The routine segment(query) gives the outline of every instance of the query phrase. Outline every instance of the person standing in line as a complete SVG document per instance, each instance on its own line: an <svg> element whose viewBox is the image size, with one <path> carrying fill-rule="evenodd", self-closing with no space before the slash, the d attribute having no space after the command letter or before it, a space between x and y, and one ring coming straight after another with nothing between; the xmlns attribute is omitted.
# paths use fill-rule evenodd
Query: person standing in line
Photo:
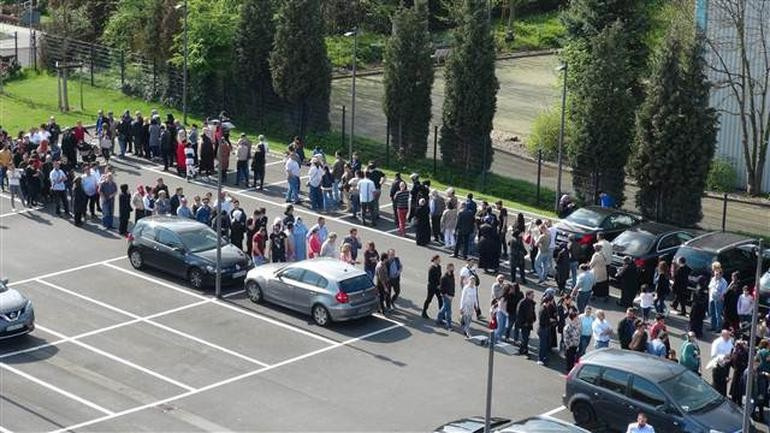
<svg viewBox="0 0 770 433"><path fill-rule="evenodd" d="M357 262L358 252L362 247L362 243L358 237L358 230L354 227L349 230L349 235L343 239L343 244L349 244L351 249L351 259Z"/></svg>
<svg viewBox="0 0 770 433"><path fill-rule="evenodd" d="M430 211L426 199L420 198L417 209L416 209L414 214L415 222L415 235L416 245L421 246L429 245L431 236L430 219Z"/></svg>
<svg viewBox="0 0 770 433"><path fill-rule="evenodd" d="M698 280L695 293L693 297L689 319L689 330L694 332L697 338L702 338L703 334L703 326L709 304L708 299L708 288L709 278L705 275L701 275Z"/></svg>
<svg viewBox="0 0 770 433"><path fill-rule="evenodd" d="M710 354L711 361L714 365L712 372L712 380L713 386L717 392L724 396L727 396L727 384L730 367L730 356L734 348L734 344L730 330L722 330L720 335L712 342Z"/></svg>
<svg viewBox="0 0 770 433"><path fill-rule="evenodd" d="M678 258L674 272L673 287L673 291L675 296L675 300L672 304L672 309L679 310L678 314L681 316L686 316L686 305L688 298L688 292L689 278L692 271L688 265L684 256Z"/></svg>
<svg viewBox="0 0 770 433"><path fill-rule="evenodd" d="M738 302L742 292L740 281L740 273L736 271L731 274L731 280L723 296L723 309L722 307L723 328L737 330L739 329L740 321L738 314Z"/></svg>
<svg viewBox="0 0 770 433"><path fill-rule="evenodd" d="M594 283L594 279L593 272L590 271L588 264L581 264L579 268L580 272L571 293L573 298L576 299L577 307L578 311L584 311L588 305L591 296Z"/></svg>
<svg viewBox="0 0 770 433"><path fill-rule="evenodd" d="M50 172L49 177L51 185L51 190L54 197L56 214L60 216L60 203L63 208L65 215L70 216L69 206L66 191L67 174L60 168L60 161L54 161L53 166L53 170Z"/></svg>
<svg viewBox="0 0 770 433"><path fill-rule="evenodd" d="M395 249L388 249L388 266L389 286L392 292L392 296L390 302L392 310L396 306L395 302L401 294L401 275L403 268L400 258L396 254Z"/></svg>
<svg viewBox="0 0 770 433"><path fill-rule="evenodd" d="M76 227L82 226L84 217L86 216L88 197L82 186L83 179L80 177L76 177L73 182L73 201L74 223Z"/></svg>
<svg viewBox="0 0 770 433"><path fill-rule="evenodd" d="M23 206L25 199L22 193L21 187L21 183L22 175L23 170L18 168L11 162L8 167L8 179L11 203L11 208L15 210L15 198L18 197ZM82 180L79 176L76 180ZM77 184L80 185L80 182ZM82 187L79 188L82 190Z"/></svg>
<svg viewBox="0 0 770 433"><path fill-rule="evenodd" d="M242 177L247 188L249 185L249 162L251 158L251 151L252 145L245 133L241 133L240 137L236 145L236 180L235 185L238 186Z"/></svg>
<svg viewBox="0 0 770 433"><path fill-rule="evenodd" d="M498 200L495 204L495 208L498 213L497 217L498 225L497 223L498 236L500 241L501 247L501 255L502 259L508 259L508 244L506 239L509 227L508 226L508 211L504 206L502 201Z"/></svg>
<svg viewBox="0 0 770 433"><path fill-rule="evenodd" d="M388 263L388 257L387 253L383 253L380 257L380 259L375 268L376 285L379 297L380 314L387 314L391 311L390 290Z"/></svg>
<svg viewBox="0 0 770 433"><path fill-rule="evenodd" d="M593 274L594 278L593 296L597 298L603 298L606 303L609 298L609 283L607 271L607 263L603 251L603 245L597 243L594 247L595 251L589 263L589 266Z"/></svg>
<svg viewBox="0 0 770 433"><path fill-rule="evenodd" d="M565 325L562 331L565 350L565 362L566 360L565 372L568 373L572 370L577 360L579 347L580 347L581 327L577 312L571 311L567 317Z"/></svg>
<svg viewBox="0 0 770 433"><path fill-rule="evenodd" d="M582 253L581 247L579 243L575 234L570 234L568 238L567 247L569 254L569 261L571 277L571 287L574 288L577 283L577 279L579 264L581 259Z"/></svg>
<svg viewBox="0 0 770 433"><path fill-rule="evenodd" d="M333 232L328 235L327 239L323 243L321 248L320 257L326 257L330 258L339 259L339 247L337 243L337 237L338 239L337 233Z"/></svg>
<svg viewBox="0 0 770 433"><path fill-rule="evenodd" d="M507 292L506 307L508 315L507 325L504 337L506 341L511 341L511 332L513 329L513 341L518 343L520 330L516 325L518 307L524 296L520 288L519 284L514 282L513 284L509 284L509 288Z"/></svg>
<svg viewBox="0 0 770 433"><path fill-rule="evenodd" d="M460 303L461 319L461 327L466 338L471 338L470 329L473 313L478 303L478 290L475 284L475 279L468 279L462 290Z"/></svg>
<svg viewBox="0 0 770 433"><path fill-rule="evenodd" d="M519 348L519 355L529 355L529 344L530 334L533 328L533 325L536 320L536 316L534 296L534 291L529 289L526 293L524 299L519 304L516 316L516 326L521 332L521 340Z"/></svg>
<svg viewBox="0 0 770 433"><path fill-rule="evenodd" d="M267 242L267 237L266 228L260 225L250 241L252 245L251 248L251 254L252 260L255 266L259 266L263 264L267 263L266 255L267 256L265 247Z"/></svg>
<svg viewBox="0 0 770 433"><path fill-rule="evenodd" d="M508 250L509 252L510 274L511 281L516 282L516 273L518 269L521 279L521 284L527 284L525 266L526 247L522 239L521 234L518 230L514 230L510 241Z"/></svg>
<svg viewBox="0 0 770 433"><path fill-rule="evenodd" d="M231 243L241 250L243 250L243 241L246 230L246 222L247 218L246 213L242 208L241 210L238 200L233 200L233 208L230 212L230 231L231 235L230 239Z"/></svg>
<svg viewBox="0 0 770 433"><path fill-rule="evenodd" d="M538 330L537 332L539 345L538 354L538 358L537 365L548 365L550 350L551 352L551 328L556 320L551 313L551 308L554 301L552 296L545 295L541 303L541 308L538 317Z"/></svg>
<svg viewBox="0 0 770 433"><path fill-rule="evenodd" d="M508 311L508 302L512 288L509 283L503 283L498 290L493 289L493 296L495 296L492 302L495 309L495 317L497 325L493 335L493 340L492 344L496 344L498 342L504 337L506 332L509 328L510 317Z"/></svg>
<svg viewBox="0 0 770 433"><path fill-rule="evenodd" d="M751 318L753 313L754 305L754 298L752 295L748 286L743 286L742 293L739 297L737 305L737 311L740 323L744 323L751 322Z"/></svg>
<svg viewBox="0 0 770 433"><path fill-rule="evenodd" d="M653 427L646 422L648 422L646 414L640 412L637 417L637 422L633 422L629 424L626 433L656 433Z"/></svg>
<svg viewBox="0 0 770 433"><path fill-rule="evenodd" d="M259 140L255 147L254 154L252 160L251 167L254 174L254 180L253 187L259 190L263 190L266 164L266 156L269 151L268 144L263 135L259 135L258 140ZM259 181L259 187L257 184Z"/></svg>
<svg viewBox="0 0 770 433"><path fill-rule="evenodd" d="M455 207L455 204L450 201L446 203L446 208L442 214L440 220L440 228L443 234L444 246L453 251L456 243L455 234L457 223L457 219L458 213Z"/></svg>
<svg viewBox="0 0 770 433"><path fill-rule="evenodd" d="M341 191L342 189L341 184L345 169L344 169L346 162L342 156L341 152L337 151L335 154L335 161L331 168L331 172L333 181L332 188L332 198L340 209L343 203Z"/></svg>
<svg viewBox="0 0 770 433"><path fill-rule="evenodd" d="M592 312L592 308L588 305L579 316L581 330L579 350L578 351L578 358L583 356L586 350L589 346L591 341L593 332L592 327L594 319Z"/></svg>
<svg viewBox="0 0 770 433"><path fill-rule="evenodd" d="M300 166L296 159L292 157L292 154L287 152L287 155L285 165L285 173L287 177L288 187L285 199L286 203L300 203L299 192L300 194Z"/></svg>
<svg viewBox="0 0 770 433"><path fill-rule="evenodd" d="M467 259L470 254L470 239L474 229L475 219L474 213L468 208L466 203L460 203L460 210L457 217L456 232L456 241L452 257L458 257L461 248L462 249L463 259Z"/></svg>
<svg viewBox="0 0 770 433"><path fill-rule="evenodd" d="M723 273L721 265L718 261L717 262L712 263L712 277L709 282L708 286L709 290L709 313L712 332L718 332L722 327L722 317L724 301L724 296L728 285L726 281L723 277Z"/></svg>
<svg viewBox="0 0 770 433"><path fill-rule="evenodd" d="M635 313L635 308L627 308L625 317L619 321L618 326L617 333L621 348L624 349L629 349L629 345L632 339L635 329L635 323L637 319Z"/></svg>
<svg viewBox="0 0 770 433"><path fill-rule="evenodd" d="M443 324L446 327L447 331L451 331L452 327L452 313L451 308L452 300L455 295L455 289L454 266L451 262L446 267L446 271L442 276L440 282L440 292L443 302L442 307L437 316L436 323L439 326Z"/></svg>
<svg viewBox="0 0 770 433"><path fill-rule="evenodd" d="M467 284L466 280L470 279L474 279L474 287L478 288L480 284L480 279L477 274L475 266L476 260L472 258L467 260L466 265L461 269L460 274L460 280L463 287ZM478 304L475 309L478 320L483 320L482 312Z"/></svg>
<svg viewBox="0 0 770 433"><path fill-rule="evenodd" d="M117 186L113 180L112 173L107 172L99 185L99 193L101 201L102 213L103 215L102 222L105 229L111 229L113 225L114 205L114 200L118 190Z"/></svg>
<svg viewBox="0 0 770 433"><path fill-rule="evenodd" d="M618 301L618 305L624 307L629 307L633 306L633 302L639 289L639 281L637 268L630 256L625 256L623 259L623 264L617 271L615 277L621 288L621 299Z"/></svg>
<svg viewBox="0 0 770 433"><path fill-rule="evenodd" d="M433 189L430 191L429 206L429 210L432 234L435 242L443 245L444 240L441 228L441 218L446 208L444 200L439 194L438 190Z"/></svg>
<svg viewBox="0 0 770 433"><path fill-rule="evenodd" d="M357 184L359 195L359 201L361 213L361 220L363 225L366 225L366 218L368 214L371 220L371 224L373 227L375 223L374 214L374 207L376 186L367 173L367 176L360 178Z"/></svg>
<svg viewBox="0 0 770 433"><path fill-rule="evenodd" d="M176 215L182 218L190 219L194 219L194 214L188 204L187 198L183 196L180 200L180 204L176 211Z"/></svg>
<svg viewBox="0 0 770 433"><path fill-rule="evenodd" d="M431 260L428 272L427 294L423 306L421 316L426 319L430 319L427 313L427 311L435 295L437 299L439 310L443 307L443 301L440 292L440 283L442 272L441 273L440 256L438 255L434 255Z"/></svg>
<svg viewBox="0 0 770 433"><path fill-rule="evenodd" d="M273 225L273 232L268 236L269 244L270 261L273 263L277 263L286 262L287 241L285 232L282 231L280 223Z"/></svg>
<svg viewBox="0 0 770 433"><path fill-rule="evenodd" d="M132 196L131 205L134 211L135 217L135 223L145 216L144 197L146 193L143 185L139 184L136 189Z"/></svg>
<svg viewBox="0 0 770 433"><path fill-rule="evenodd" d="M609 343L613 332L611 327L605 316L605 312L602 310L597 310L595 319L592 325L593 336L595 341L595 348L599 349L609 347Z"/></svg>
<svg viewBox="0 0 770 433"><path fill-rule="evenodd" d="M609 266L612 261L612 246L609 241L606 240L606 235L602 232L597 232L597 241L595 245L601 245L602 249L601 250L604 257L605 262L607 265L607 273L609 276Z"/></svg>
<svg viewBox="0 0 770 433"><path fill-rule="evenodd" d="M398 231L400 236L406 236L406 225L407 215L409 211L409 202L410 194L405 183L401 181L398 187L398 191L393 196L393 201L395 208Z"/></svg>
<svg viewBox="0 0 770 433"><path fill-rule="evenodd" d="M128 224L130 216L131 210L131 196L129 192L129 188L127 184L120 184L119 205L119 234L123 236L127 235L128 231Z"/></svg>
<svg viewBox="0 0 770 433"><path fill-rule="evenodd" d="M364 271L369 275L370 279L374 280L375 276L375 270L377 262L378 262L379 254L377 250L373 241L370 241L367 243L367 247L363 254Z"/></svg>
<svg viewBox="0 0 770 433"><path fill-rule="evenodd" d="M323 210L323 195L321 185L324 173L320 160L316 157L312 157L308 174L308 181L310 202L312 210L317 211Z"/></svg>
<svg viewBox="0 0 770 433"><path fill-rule="evenodd" d="M307 254L309 259L318 258L320 255L321 249L324 241L322 241L319 233L319 229L315 226L308 231L306 242L307 246Z"/></svg>
<svg viewBox="0 0 770 433"><path fill-rule="evenodd" d="M549 253L550 236L547 228L544 224L540 224L539 231L535 240L535 245L538 252L535 258L535 267L538 277L537 285L544 285L550 271L548 268L550 261L548 257Z"/></svg>
<svg viewBox="0 0 770 433"><path fill-rule="evenodd" d="M661 314L665 313L666 306L665 301L670 292L669 267L666 261L660 260L656 269L655 290L656 297L655 302L655 308L657 313Z"/></svg>

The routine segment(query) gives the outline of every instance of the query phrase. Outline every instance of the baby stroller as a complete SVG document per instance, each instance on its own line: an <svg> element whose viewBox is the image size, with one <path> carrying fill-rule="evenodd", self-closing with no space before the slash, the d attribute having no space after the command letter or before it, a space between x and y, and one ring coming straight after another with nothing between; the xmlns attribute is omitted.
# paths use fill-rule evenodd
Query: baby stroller
<svg viewBox="0 0 770 433"><path fill-rule="evenodd" d="M92 163L96 161L97 157L96 151L94 146L84 141L82 141L77 144L77 149L81 159L82 163Z"/></svg>

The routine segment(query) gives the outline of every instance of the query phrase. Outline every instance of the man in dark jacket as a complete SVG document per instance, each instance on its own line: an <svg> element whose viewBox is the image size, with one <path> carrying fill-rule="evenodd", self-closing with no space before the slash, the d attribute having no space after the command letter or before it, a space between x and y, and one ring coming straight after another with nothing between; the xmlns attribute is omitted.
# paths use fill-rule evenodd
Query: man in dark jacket
<svg viewBox="0 0 770 433"><path fill-rule="evenodd" d="M135 118L131 125L131 136L134 146L134 155L140 157L147 156L145 151L147 143L144 127L144 121L140 113L136 112Z"/></svg>
<svg viewBox="0 0 770 433"><path fill-rule="evenodd" d="M516 325L521 331L521 343L519 349L519 355L528 355L529 351L529 342L530 334L536 319L534 292L533 290L528 290L525 295L525 297L519 304L516 316Z"/></svg>
<svg viewBox="0 0 770 433"><path fill-rule="evenodd" d="M427 294L422 311L422 318L429 319L427 311L435 295L438 301L439 309L443 308L443 301L440 292L441 268L439 255L434 255L431 261L428 274Z"/></svg>
<svg viewBox="0 0 770 433"><path fill-rule="evenodd" d="M634 308L628 308L626 311L626 316L620 320L618 324L617 333L620 343L622 349L629 349L629 345L632 339L633 335L635 331L635 325L636 317Z"/></svg>
<svg viewBox="0 0 770 433"><path fill-rule="evenodd" d="M171 196L170 201L171 214L175 216L180 205L180 200L184 197L183 188L181 187L176 187L174 195Z"/></svg>
<svg viewBox="0 0 770 433"><path fill-rule="evenodd" d="M174 139L168 130L165 125L161 125L160 144L160 151L163 159L164 165L164 171L168 171L169 166L173 164L172 155L174 153L174 149L172 144Z"/></svg>
<svg viewBox="0 0 770 433"><path fill-rule="evenodd" d="M455 289L454 266L451 262L446 266L446 271L440 280L440 293L443 300L443 304L436 320L436 324L440 325L444 324L447 330L451 331L452 327L451 310L452 299L455 295Z"/></svg>
<svg viewBox="0 0 770 433"><path fill-rule="evenodd" d="M672 304L672 309L679 310L679 306L682 309L677 313L682 316L686 316L686 304L688 296L688 290L689 278L692 270L686 263L686 257L679 257L678 259L673 281L673 291L675 296L675 300Z"/></svg>
<svg viewBox="0 0 770 433"><path fill-rule="evenodd" d="M463 252L463 258L467 259L470 247L470 237L474 230L475 216L471 210L467 208L466 204L462 203L460 206L460 211L457 218L457 224L456 229L457 235L457 239L452 257L457 257L461 247Z"/></svg>

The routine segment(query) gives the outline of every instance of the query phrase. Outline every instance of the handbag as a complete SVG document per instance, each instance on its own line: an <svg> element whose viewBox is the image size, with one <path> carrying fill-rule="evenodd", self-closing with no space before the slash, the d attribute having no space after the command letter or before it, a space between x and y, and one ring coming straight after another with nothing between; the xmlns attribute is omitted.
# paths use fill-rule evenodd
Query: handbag
<svg viewBox="0 0 770 433"><path fill-rule="evenodd" d="M524 238L523 241L525 244L531 244L532 240L532 237L530 233L527 233Z"/></svg>
<svg viewBox="0 0 770 433"><path fill-rule="evenodd" d="M498 327L498 321L497 323L496 315L492 315L492 316L489 322L488 327L491 330L496 330Z"/></svg>

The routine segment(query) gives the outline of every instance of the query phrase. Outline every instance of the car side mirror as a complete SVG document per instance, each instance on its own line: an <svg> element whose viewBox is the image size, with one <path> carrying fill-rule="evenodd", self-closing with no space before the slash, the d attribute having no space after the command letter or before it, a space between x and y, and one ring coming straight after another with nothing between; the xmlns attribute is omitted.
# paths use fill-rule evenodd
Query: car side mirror
<svg viewBox="0 0 770 433"><path fill-rule="evenodd" d="M0 281L3 285L7 285L9 281L9 279L8 278L4 278L0 280Z"/></svg>
<svg viewBox="0 0 770 433"><path fill-rule="evenodd" d="M173 247L171 248L176 252L183 254L184 254L186 253L186 249L184 247L178 246Z"/></svg>
<svg viewBox="0 0 770 433"><path fill-rule="evenodd" d="M672 406L668 404L661 404L656 407L656 411L671 415L678 415L679 413L677 409Z"/></svg>

